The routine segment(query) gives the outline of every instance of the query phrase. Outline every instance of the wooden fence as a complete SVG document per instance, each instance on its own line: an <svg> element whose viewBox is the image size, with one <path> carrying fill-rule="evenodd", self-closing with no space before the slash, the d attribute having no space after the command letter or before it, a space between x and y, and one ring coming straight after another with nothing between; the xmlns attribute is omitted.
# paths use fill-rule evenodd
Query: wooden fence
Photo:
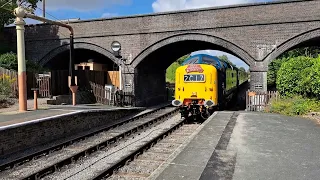
<svg viewBox="0 0 320 180"><path fill-rule="evenodd" d="M106 76L106 72L102 71L79 70L75 70L75 76L77 76L77 80L78 90L90 90L93 86L89 83L92 82L101 86L105 84ZM67 70L54 70L56 71L51 71L51 92L53 96L70 94L70 90L68 84L69 71Z"/></svg>
<svg viewBox="0 0 320 180"><path fill-rule="evenodd" d="M30 89L38 87L39 89L39 97L49 97L50 95L50 76L43 76L36 73L30 72L28 72L26 73L27 77L27 83L26 81L27 89L27 97L29 98L33 98L34 92ZM12 83L12 89L13 95L14 97L18 97L18 74L16 71L10 70L5 69L0 67L0 75L5 75L10 76L11 79L15 79L14 83Z"/></svg>
<svg viewBox="0 0 320 180"><path fill-rule="evenodd" d="M271 98L274 98L276 100L280 97L277 91L258 92L252 91L247 91L246 94L246 111L262 111L269 105Z"/></svg>
<svg viewBox="0 0 320 180"><path fill-rule="evenodd" d="M133 92L123 92L119 91L119 95L117 97L116 89L107 88L101 85L91 82L90 81L91 88L94 95L96 99L97 103L116 106L134 106L134 95L131 93Z"/></svg>

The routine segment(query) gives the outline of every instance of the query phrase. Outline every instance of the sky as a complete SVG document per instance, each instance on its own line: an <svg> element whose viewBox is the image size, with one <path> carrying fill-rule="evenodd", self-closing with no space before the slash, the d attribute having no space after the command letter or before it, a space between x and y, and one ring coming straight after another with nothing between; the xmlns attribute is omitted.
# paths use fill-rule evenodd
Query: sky
<svg viewBox="0 0 320 180"><path fill-rule="evenodd" d="M197 8L214 7L247 3L262 2L269 1L271 0L46 0L46 18L54 20L62 20L78 18L82 20L90 19L103 18L108 18L117 16L121 16L142 14L146 14L158 12L162 12L178 10L194 9ZM224 54L228 56L229 60L230 60L239 67L243 67L248 70L248 66L241 60L229 54L219 51L205 50L195 52L192 54L204 53L219 56ZM40 1L38 4L38 8L35 13L37 15L42 16L42 4ZM39 23L40 22L30 19L26 19L27 24Z"/></svg>

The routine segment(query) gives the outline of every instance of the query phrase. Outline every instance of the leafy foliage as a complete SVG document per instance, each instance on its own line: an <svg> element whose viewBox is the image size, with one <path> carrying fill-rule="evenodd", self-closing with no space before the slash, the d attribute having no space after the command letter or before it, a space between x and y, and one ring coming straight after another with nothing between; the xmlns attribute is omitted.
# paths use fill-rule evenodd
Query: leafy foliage
<svg viewBox="0 0 320 180"><path fill-rule="evenodd" d="M277 76L278 71L283 63L291 59L291 58L295 58L301 56L310 57L314 58L318 57L318 54L320 54L320 50L319 47L307 47L303 48L299 48L292 50L288 51L284 53L278 58L274 60L269 64L269 68L267 76L268 87L274 87L276 86L276 82Z"/></svg>
<svg viewBox="0 0 320 180"><path fill-rule="evenodd" d="M15 78L11 78L10 76L3 74L0 77L0 100L10 97L12 94L12 90L11 86L16 80Z"/></svg>
<svg viewBox="0 0 320 180"><path fill-rule="evenodd" d="M169 66L166 71L166 81L172 83L176 82L175 81L175 74L176 70L186 59L190 57L190 54L186 54L188 55L185 55L181 57Z"/></svg>
<svg viewBox="0 0 320 180"><path fill-rule="evenodd" d="M10 52L8 53L7 53L0 55L0 67L2 67L6 69L13 70L17 71L18 70L18 66L17 55L15 53L11 52ZM26 60L26 67L27 71L32 72L42 72L47 70L43 68L37 64L31 61Z"/></svg>
<svg viewBox="0 0 320 180"><path fill-rule="evenodd" d="M273 61L269 64L269 69L267 75L267 80L268 86L276 86L277 74L280 68L283 63L289 60L289 58L285 57L284 57L280 59L277 59Z"/></svg>
<svg viewBox="0 0 320 180"><path fill-rule="evenodd" d="M11 52L10 52L8 53L7 53L0 55L0 67L10 70L13 70L17 71L18 70L17 55L15 53Z"/></svg>
<svg viewBox="0 0 320 180"><path fill-rule="evenodd" d="M1 29L6 25L13 23L14 19L14 15L12 13L15 7L16 9L17 5L17 0L0 0L0 7L2 6L4 7L0 8L0 29ZM37 7L37 3L40 2L42 2L42 0L20 0L20 3L28 12L33 13ZM6 2L10 1L13 3L8 3Z"/></svg>
<svg viewBox="0 0 320 180"><path fill-rule="evenodd" d="M317 65L320 58L313 58L300 56L295 58L291 58L287 61L282 64L279 70L277 75L278 77L276 82L278 91L283 95L290 96L297 94L299 95L308 96L308 97L318 95L314 90L319 90L320 80L320 76L313 76L318 74L320 70L320 67ZM315 85L317 87L311 87Z"/></svg>
<svg viewBox="0 0 320 180"><path fill-rule="evenodd" d="M237 66L235 64L230 61L226 55L221 55L223 56L218 56L219 59L228 63L234 66Z"/></svg>
<svg viewBox="0 0 320 180"><path fill-rule="evenodd" d="M302 96L294 96L290 97L283 97L279 100L272 99L271 101L270 112L275 113L277 113L291 116L300 115L304 115L309 112L313 112L318 111L320 110L320 102L316 99L311 98L306 98Z"/></svg>
<svg viewBox="0 0 320 180"><path fill-rule="evenodd" d="M186 59L190 57L190 54L186 54L188 55L185 55L179 58L176 62L181 65Z"/></svg>
<svg viewBox="0 0 320 180"><path fill-rule="evenodd" d="M169 66L166 71L166 81L172 83L176 82L175 81L175 73L177 68L181 66L178 62L175 62Z"/></svg>

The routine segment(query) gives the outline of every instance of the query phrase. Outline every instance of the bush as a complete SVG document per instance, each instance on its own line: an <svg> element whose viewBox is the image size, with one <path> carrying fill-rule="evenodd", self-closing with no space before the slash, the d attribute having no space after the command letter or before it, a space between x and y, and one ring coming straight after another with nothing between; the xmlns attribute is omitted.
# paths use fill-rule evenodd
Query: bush
<svg viewBox="0 0 320 180"><path fill-rule="evenodd" d="M0 55L0 67L11 70L18 71L18 64L17 55L15 53L11 52L7 53ZM40 66L32 61L30 61L26 60L26 70L29 72L42 72L46 71L46 69Z"/></svg>
<svg viewBox="0 0 320 180"><path fill-rule="evenodd" d="M270 111L271 113L275 113L287 115L291 116L300 115L304 115L308 113L308 112L319 111L320 109L320 103L317 99L313 99L305 98L301 96L293 96L291 97L283 97L277 100L273 99L271 101Z"/></svg>
<svg viewBox="0 0 320 180"><path fill-rule="evenodd" d="M276 84L277 84L277 88L281 95L292 96L296 94L305 96L309 96L311 97L316 95L318 93L314 90L319 90L320 80L320 76L316 76L314 75L320 73L320 67L318 66L320 58L313 58L301 56L300 57L292 58L282 64L278 72ZM317 87L312 87L314 85Z"/></svg>
<svg viewBox="0 0 320 180"><path fill-rule="evenodd" d="M14 78L9 77L11 76L5 75L4 74L0 76L0 101L3 101L13 96L12 88L12 84L17 80Z"/></svg>
<svg viewBox="0 0 320 180"><path fill-rule="evenodd" d="M176 62L175 62L169 66L166 71L166 81L172 83L176 82L175 81L175 73L177 68L181 66Z"/></svg>
<svg viewBox="0 0 320 180"><path fill-rule="evenodd" d="M15 53L11 52L7 53L0 55L0 67L10 70L14 70L16 71L18 70L18 66L17 55Z"/></svg>
<svg viewBox="0 0 320 180"><path fill-rule="evenodd" d="M276 87L276 84L277 74L280 68L283 63L289 60L289 58L284 57L280 59L276 59L269 64L268 68L267 79L267 83L269 87Z"/></svg>

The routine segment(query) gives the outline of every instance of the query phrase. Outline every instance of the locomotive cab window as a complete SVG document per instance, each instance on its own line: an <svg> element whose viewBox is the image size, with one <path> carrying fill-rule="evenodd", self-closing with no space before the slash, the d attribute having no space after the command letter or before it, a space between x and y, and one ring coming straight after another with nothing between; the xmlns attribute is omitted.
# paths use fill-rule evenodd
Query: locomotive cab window
<svg viewBox="0 0 320 180"><path fill-rule="evenodd" d="M184 82L205 82L205 75L203 74L192 74L194 75L187 74L189 75L184 75Z"/></svg>

